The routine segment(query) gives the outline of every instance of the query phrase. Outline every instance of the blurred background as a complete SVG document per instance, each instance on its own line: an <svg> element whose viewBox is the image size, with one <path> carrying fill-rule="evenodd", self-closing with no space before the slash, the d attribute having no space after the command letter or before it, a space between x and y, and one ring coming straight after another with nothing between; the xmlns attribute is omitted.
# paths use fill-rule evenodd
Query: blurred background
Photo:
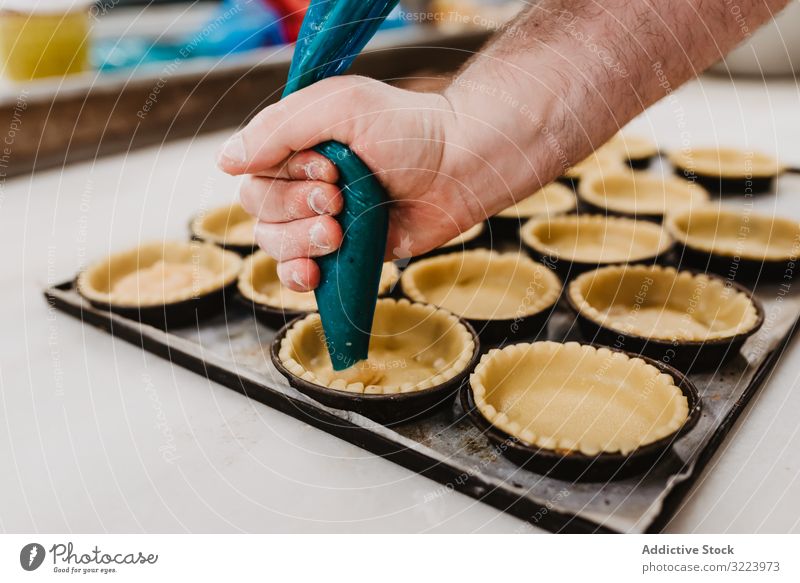
<svg viewBox="0 0 800 583"><path fill-rule="evenodd" d="M15 137L13 156L5 163L7 177L114 153L242 124L249 115L277 99L286 78L291 50L309 0L0 0L0 53L4 61L0 83L0 114L12 128L23 106L28 131ZM436 77L450 74L495 30L508 21L525 5L521 0L404 0L353 68L353 72L387 80L420 77L419 89L436 88ZM800 3L794 1L775 23L758 32L715 69L719 75L790 75L800 58Z"/></svg>
<svg viewBox="0 0 800 583"><path fill-rule="evenodd" d="M254 112L277 99L287 76L292 47L309 0L0 0L0 53L4 59L0 87L0 112L11 128L24 107L27 131L15 136L13 155L6 166L7 177L114 153L241 124ZM395 10L352 71L389 81L411 74L424 67L428 78L454 70L497 28L514 16L524 4L516 0L409 0Z"/></svg>

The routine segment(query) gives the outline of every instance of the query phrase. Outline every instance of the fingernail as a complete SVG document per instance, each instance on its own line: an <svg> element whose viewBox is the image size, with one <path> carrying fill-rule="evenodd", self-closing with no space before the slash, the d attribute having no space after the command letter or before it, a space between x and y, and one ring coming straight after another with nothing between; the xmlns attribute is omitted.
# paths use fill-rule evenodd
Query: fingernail
<svg viewBox="0 0 800 583"><path fill-rule="evenodd" d="M309 180L321 180L323 177L324 171L320 162L318 161L312 161L307 163L304 167L304 171L306 175Z"/></svg>
<svg viewBox="0 0 800 583"><path fill-rule="evenodd" d="M305 288L306 286L305 282L302 281L299 274L296 270L292 270L290 277L293 282L300 287Z"/></svg>
<svg viewBox="0 0 800 583"><path fill-rule="evenodd" d="M325 227L321 222L317 222L309 229L309 236L311 244L320 249L330 249L330 242Z"/></svg>
<svg viewBox="0 0 800 583"><path fill-rule="evenodd" d="M328 202L323 190L319 187L313 187L307 197L308 205L316 214L321 215L326 214L326 211Z"/></svg>
<svg viewBox="0 0 800 583"><path fill-rule="evenodd" d="M220 155L220 157L236 163L242 163L246 161L246 152L244 143L241 134L237 132L224 143Z"/></svg>

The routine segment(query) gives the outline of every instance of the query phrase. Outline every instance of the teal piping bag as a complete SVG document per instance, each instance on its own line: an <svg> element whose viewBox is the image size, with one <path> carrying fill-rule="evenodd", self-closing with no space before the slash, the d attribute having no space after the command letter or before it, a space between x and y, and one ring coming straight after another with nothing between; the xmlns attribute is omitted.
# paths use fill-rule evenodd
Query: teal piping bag
<svg viewBox="0 0 800 583"><path fill-rule="evenodd" d="M328 141L313 148L330 160L337 168L344 201L343 210L337 217L341 225L344 237L339 251L317 259L322 278L315 294L333 369L343 370L367 358L370 337L386 243L388 224L387 194L369 169L347 145L334 141ZM284 95L288 95L326 77L343 73L396 5L398 0L311 0L297 42Z"/></svg>

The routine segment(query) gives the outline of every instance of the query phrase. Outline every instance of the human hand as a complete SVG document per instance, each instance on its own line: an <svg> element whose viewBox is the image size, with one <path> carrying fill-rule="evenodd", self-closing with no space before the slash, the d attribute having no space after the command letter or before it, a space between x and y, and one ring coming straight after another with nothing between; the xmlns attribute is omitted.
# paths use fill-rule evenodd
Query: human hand
<svg viewBox="0 0 800 583"><path fill-rule="evenodd" d="M289 96L259 113L248 125L226 142L218 157L219 168L232 175L246 175L239 194L244 208L259 219L255 235L259 246L279 261L278 273L283 283L298 292L316 288L321 274L313 258L333 252L341 245L342 231L334 217L342 208L342 196L335 184L339 175L330 160L307 148L331 139L347 144L375 174L391 197L390 220L386 257L392 259L420 254L444 243L487 216L480 199L472 195L463 169L468 167L452 144L458 142L456 116L447 98L440 94L408 92L367 78L349 76L326 79Z"/></svg>

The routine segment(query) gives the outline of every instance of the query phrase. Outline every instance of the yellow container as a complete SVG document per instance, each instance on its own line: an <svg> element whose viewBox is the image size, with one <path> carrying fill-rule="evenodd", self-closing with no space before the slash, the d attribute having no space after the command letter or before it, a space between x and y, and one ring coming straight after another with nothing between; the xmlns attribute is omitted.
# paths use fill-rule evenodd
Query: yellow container
<svg viewBox="0 0 800 583"><path fill-rule="evenodd" d="M87 70L88 64L90 18L89 9L92 2L85 0L15 0L4 2L0 15L0 54L4 63L3 71L6 77L18 81L22 81L45 77L62 76Z"/></svg>

